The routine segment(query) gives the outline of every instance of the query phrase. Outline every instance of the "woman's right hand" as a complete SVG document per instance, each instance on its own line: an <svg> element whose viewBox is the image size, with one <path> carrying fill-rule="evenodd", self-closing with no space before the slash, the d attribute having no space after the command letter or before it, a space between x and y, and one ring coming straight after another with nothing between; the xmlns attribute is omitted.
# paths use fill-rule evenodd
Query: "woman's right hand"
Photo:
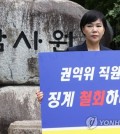
<svg viewBox="0 0 120 134"><path fill-rule="evenodd" d="M43 94L44 96L43 92L42 92L39 90L38 89L36 93L38 101L39 102L41 103L43 98Z"/></svg>

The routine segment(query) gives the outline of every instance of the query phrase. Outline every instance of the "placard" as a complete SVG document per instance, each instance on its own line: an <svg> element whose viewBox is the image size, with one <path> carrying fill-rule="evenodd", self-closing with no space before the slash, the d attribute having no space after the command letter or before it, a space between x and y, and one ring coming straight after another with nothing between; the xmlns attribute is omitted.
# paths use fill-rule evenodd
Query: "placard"
<svg viewBox="0 0 120 134"><path fill-rule="evenodd" d="M120 58L119 60L120 55L120 51L96 51L98 52L86 51L85 52L61 52L51 53L53 52L41 53L39 55L39 61L40 83L40 87L44 93L44 97L42 101L42 134L87 134L87 133L91 134L95 132L100 133L107 133L111 134L116 131L116 132L120 132L120 127L119 129L120 121L120 115L119 117L120 109Z"/></svg>

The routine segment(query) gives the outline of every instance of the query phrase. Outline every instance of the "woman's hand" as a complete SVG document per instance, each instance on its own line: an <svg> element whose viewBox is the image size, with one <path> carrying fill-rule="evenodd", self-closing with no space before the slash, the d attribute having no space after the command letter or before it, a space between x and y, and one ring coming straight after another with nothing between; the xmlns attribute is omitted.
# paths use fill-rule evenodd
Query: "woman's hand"
<svg viewBox="0 0 120 134"><path fill-rule="evenodd" d="M44 96L43 92L42 92L38 90L37 91L36 93L38 101L39 102L41 103L43 98L43 94Z"/></svg>

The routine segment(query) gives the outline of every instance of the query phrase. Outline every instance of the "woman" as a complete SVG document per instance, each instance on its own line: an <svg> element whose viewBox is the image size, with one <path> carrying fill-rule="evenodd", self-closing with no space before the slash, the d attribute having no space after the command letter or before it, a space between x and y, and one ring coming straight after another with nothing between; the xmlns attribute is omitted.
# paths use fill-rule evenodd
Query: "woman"
<svg viewBox="0 0 120 134"><path fill-rule="evenodd" d="M86 12L82 18L80 24L80 26L81 30L85 37L85 42L81 45L76 46L74 47L68 48L68 51L96 51L107 50L111 50L108 48L103 46L103 44L100 44L100 42L105 32L107 27L107 23L105 17L101 12L95 10L91 10L87 12Z"/></svg>
<svg viewBox="0 0 120 134"><path fill-rule="evenodd" d="M105 17L101 12L95 10L91 10L87 12L83 15L83 16L81 20L80 25L81 30L85 37L85 42L81 45L76 46L68 48L67 51L95 51L110 50L110 49L104 46L100 42L105 32L107 27L107 23ZM38 100L40 103L43 97L43 92L38 91L36 92Z"/></svg>

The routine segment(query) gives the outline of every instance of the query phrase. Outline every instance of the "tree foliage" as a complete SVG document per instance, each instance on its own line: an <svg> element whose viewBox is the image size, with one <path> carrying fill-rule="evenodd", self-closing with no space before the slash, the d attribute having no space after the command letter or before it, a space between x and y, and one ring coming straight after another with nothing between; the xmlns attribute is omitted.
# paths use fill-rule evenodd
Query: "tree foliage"
<svg viewBox="0 0 120 134"><path fill-rule="evenodd" d="M107 12L109 13L106 14L106 16L112 25L114 29L114 38L113 40L116 44L116 46L119 50L120 48L120 0L117 0L116 4L115 2L113 8Z"/></svg>
<svg viewBox="0 0 120 134"><path fill-rule="evenodd" d="M95 0L70 0L73 1L81 5L87 9L89 10L92 9L96 9L103 12L105 14L109 11L107 10L111 10L113 7L113 3L116 3L118 1L116 0L99 0L101 1Z"/></svg>

